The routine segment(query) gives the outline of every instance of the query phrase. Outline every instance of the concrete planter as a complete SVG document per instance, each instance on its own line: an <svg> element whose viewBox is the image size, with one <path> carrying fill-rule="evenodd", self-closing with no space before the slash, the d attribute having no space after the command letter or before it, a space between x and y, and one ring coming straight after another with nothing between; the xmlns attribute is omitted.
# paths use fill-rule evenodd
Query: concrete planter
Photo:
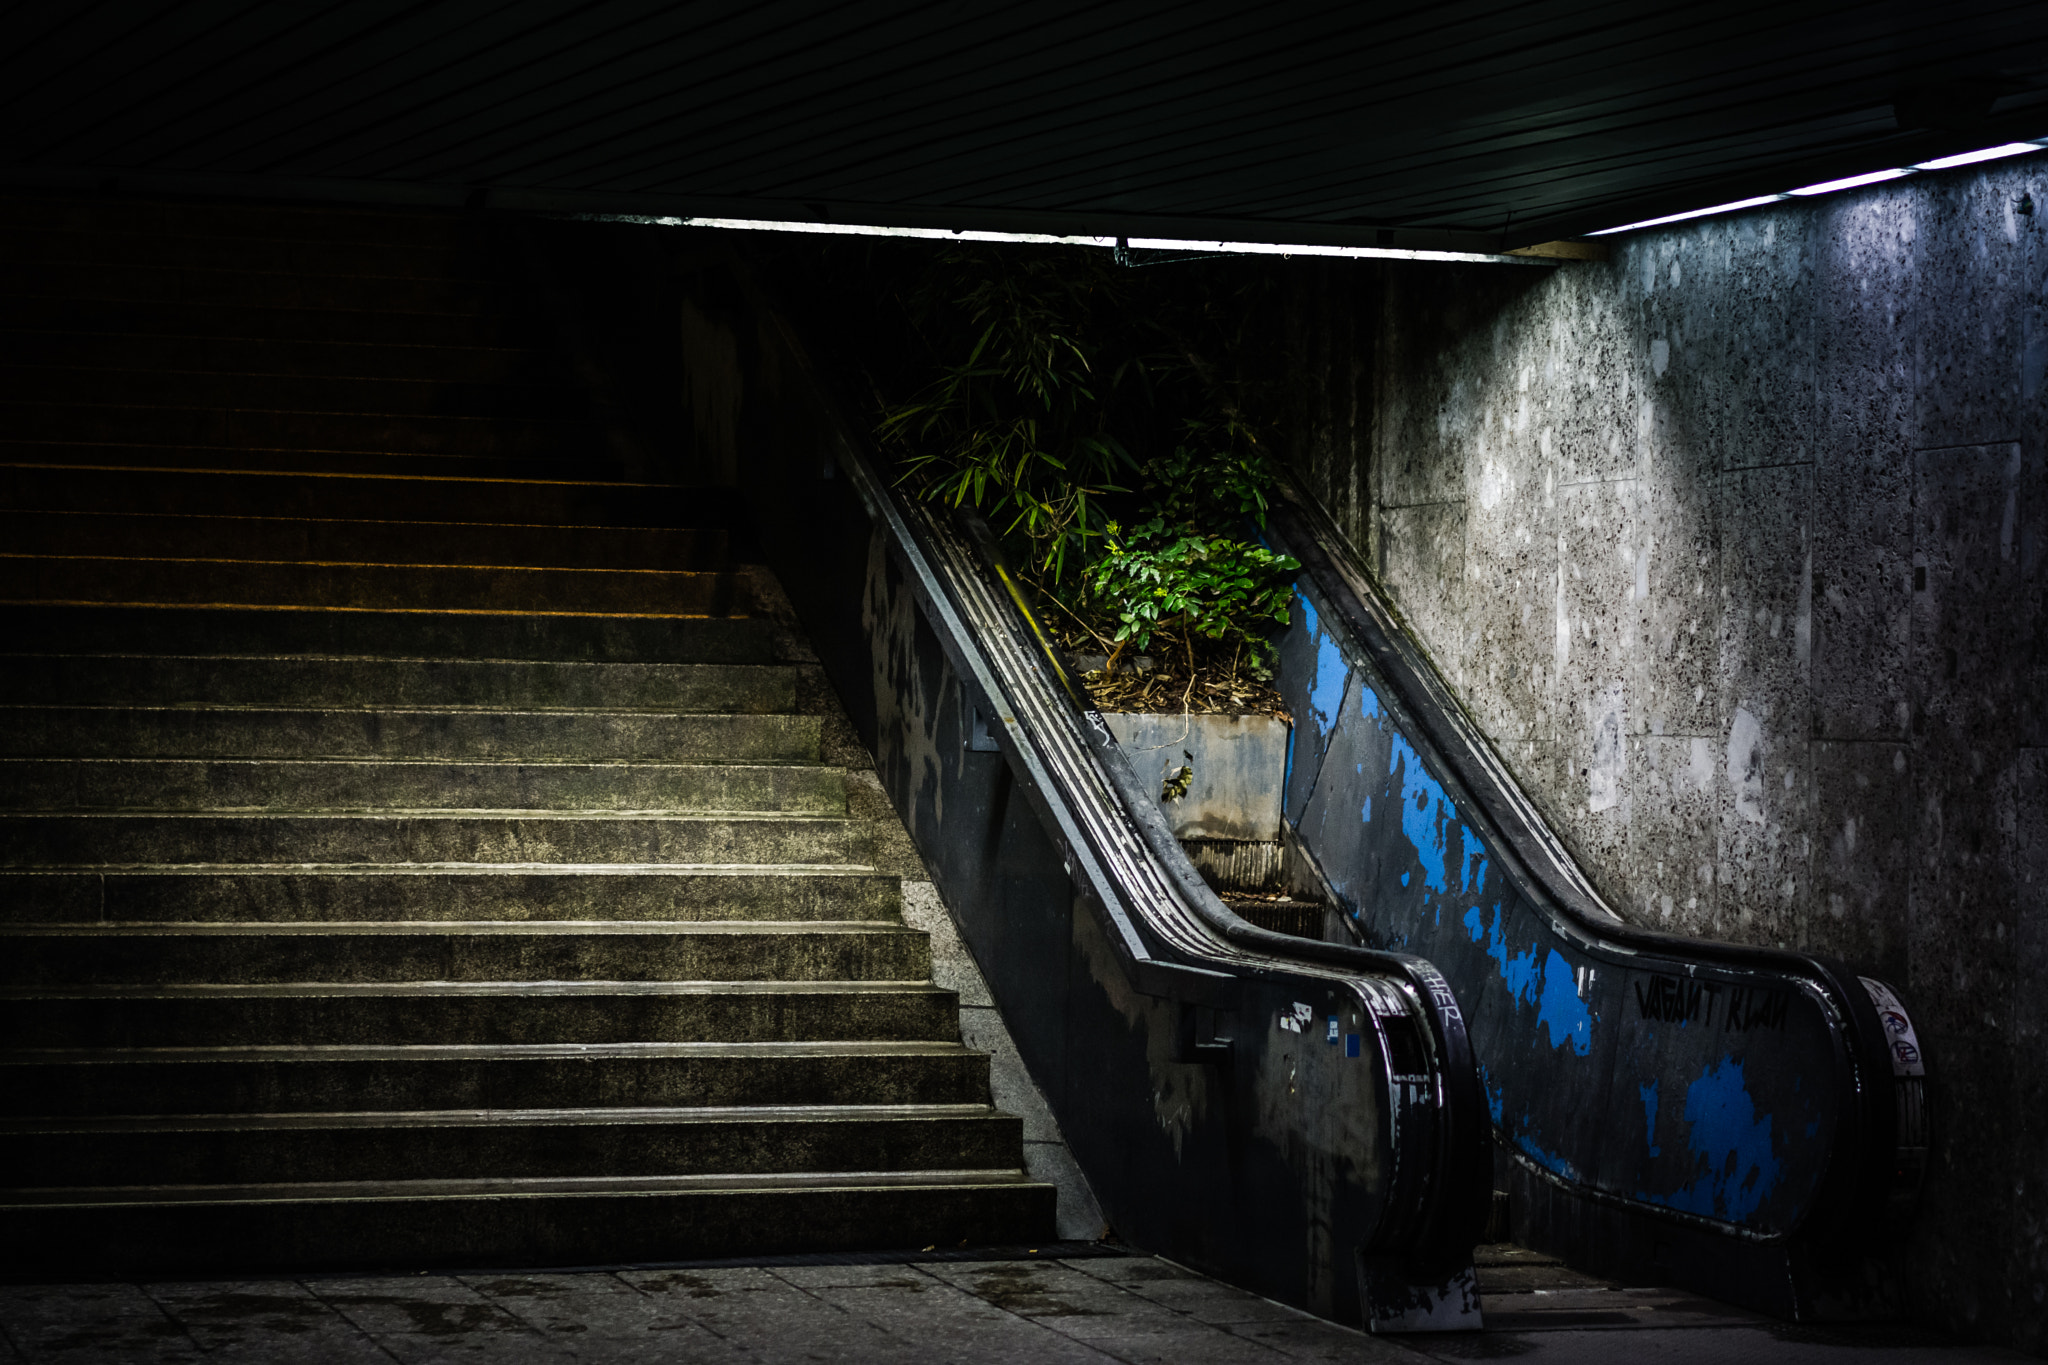
<svg viewBox="0 0 2048 1365"><path fill-rule="evenodd" d="M1156 798L1170 773L1188 763L1194 770L1186 796L1160 805L1180 840L1235 840L1272 842L1280 840L1282 795L1290 727L1286 722L1263 716L1106 713L1104 717L1140 778L1147 780Z"/></svg>

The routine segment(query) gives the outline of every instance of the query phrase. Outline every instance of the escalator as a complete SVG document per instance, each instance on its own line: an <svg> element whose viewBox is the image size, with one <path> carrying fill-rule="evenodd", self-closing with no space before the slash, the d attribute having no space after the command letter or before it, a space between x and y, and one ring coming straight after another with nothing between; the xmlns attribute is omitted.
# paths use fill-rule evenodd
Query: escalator
<svg viewBox="0 0 2048 1365"><path fill-rule="evenodd" d="M906 501L875 465L803 348L737 257L709 247L685 259L686 366L698 440L725 443L768 557L784 583L1115 1231L1135 1244L1320 1313L1386 1330L1480 1326L1470 1253L1502 1190L1516 1239L1597 1272L1624 1268L1794 1319L1880 1315L1897 1301L1885 1253L1912 1207L1927 1141L1913 1028L1894 990L1820 958L1639 931L1612 914L1475 729L1317 508L1298 498L1275 510L1267 539L1304 563L1278 680L1295 724L1286 771L1284 836L1355 940L1334 944L1253 927L1201 881L1126 757L1036 621L984 526Z"/></svg>
<svg viewBox="0 0 2048 1365"><path fill-rule="evenodd" d="M686 368L701 462L735 467L761 545L971 948L1034 1080L1046 1095L1116 1237L1325 1316L1382 1330L1470 1330L1482 1325L1470 1255L1490 1210L1485 1104L1457 999L1429 963L1416 955L1301 939L1254 926L1232 914L1198 876L1110 734L1033 620L983 527L907 502L875 468L786 323L754 292L741 261L709 255L686 276Z"/></svg>
<svg viewBox="0 0 2048 1365"><path fill-rule="evenodd" d="M1444 973L1466 1011L1496 1143L1496 1186L1507 1193L1514 1238L1597 1273L1643 1272L1762 1311L1801 1320L1881 1316L1896 1310L1900 1293L1890 1261L1912 1211L1928 1146L1923 1063L1910 1018L1893 987L1821 957L1643 931L1613 913L1519 788L1316 506L1293 497L1271 519L1269 541L1304 564L1282 649L1281 688L1296 719L1286 775L1285 818L1291 837L1363 942L1426 956Z"/></svg>

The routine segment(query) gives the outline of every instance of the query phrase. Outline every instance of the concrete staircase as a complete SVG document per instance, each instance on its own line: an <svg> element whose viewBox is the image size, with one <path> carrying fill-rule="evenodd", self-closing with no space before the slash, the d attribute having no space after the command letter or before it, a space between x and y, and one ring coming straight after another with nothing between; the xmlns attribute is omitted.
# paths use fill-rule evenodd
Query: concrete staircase
<svg viewBox="0 0 2048 1365"><path fill-rule="evenodd" d="M721 489L626 484L497 233L461 216L81 201L0 200L0 1103L0 1271L15 1276L313 1267L600 1263L799 1250L1035 1240L1052 1236L1053 1190L1024 1178L1019 1122L989 1105L987 1057L960 1046L954 995L931 986L927 940L902 925L898 882L866 866L866 832L849 817L844 770L821 763L821 724L784 633L754 615L732 553L744 530Z"/></svg>

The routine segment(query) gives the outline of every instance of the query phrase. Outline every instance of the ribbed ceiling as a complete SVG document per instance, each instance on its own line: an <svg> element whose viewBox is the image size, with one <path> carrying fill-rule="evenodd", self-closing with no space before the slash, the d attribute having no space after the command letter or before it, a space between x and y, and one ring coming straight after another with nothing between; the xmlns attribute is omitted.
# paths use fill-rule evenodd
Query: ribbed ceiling
<svg viewBox="0 0 2048 1365"><path fill-rule="evenodd" d="M631 212L685 212L910 224L1346 241L1454 239L1512 246L2048 131L2048 5L2033 3L1690 4L1599 3L1288 6L1193 4L474 3L463 1L69 3L21 5L0 20L0 173L13 183L78 181L437 200L488 194L492 202Z"/></svg>

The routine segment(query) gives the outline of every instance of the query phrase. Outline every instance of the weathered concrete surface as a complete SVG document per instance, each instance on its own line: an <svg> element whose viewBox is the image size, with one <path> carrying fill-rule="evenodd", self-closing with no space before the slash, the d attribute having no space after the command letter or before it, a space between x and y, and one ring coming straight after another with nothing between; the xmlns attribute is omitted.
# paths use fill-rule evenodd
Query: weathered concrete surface
<svg viewBox="0 0 2048 1365"><path fill-rule="evenodd" d="M1702 1365L1729 1360L1789 1365L1854 1362L1875 1346L1890 1365L1966 1365L2018 1357L1887 1328L1829 1332L1786 1328L1693 1296L1591 1280L1510 1247L1482 1248L1479 1272L1492 1324L1486 1333L1374 1338L1146 1256L1058 1255L1067 1248L1047 1247L1044 1255L991 1259L780 1258L765 1264L226 1281L0 1286L0 1359L33 1363L95 1361L432 1362L474 1358L508 1362L900 1362L904 1365L1234 1363L1345 1362L1349 1365L1413 1365L1474 1359Z"/></svg>
<svg viewBox="0 0 2048 1365"><path fill-rule="evenodd" d="M1159 772L1161 784L1184 765L1193 769L1184 797L1159 803L1176 837L1268 841L1280 839L1282 785L1286 767L1289 723L1266 716L1188 715L1165 713L1108 713L1103 716L1136 771L1144 780Z"/></svg>
<svg viewBox="0 0 2048 1365"><path fill-rule="evenodd" d="M1542 272L1454 268L1301 266L1290 325L1292 461L1387 584L1424 646L1618 911L1647 926L1834 954L1903 988L1929 1053L1938 1145L1905 1270L1921 1319L2039 1352L2048 1346L2048 605L2048 166L2035 157L1621 238L1611 260Z"/></svg>

